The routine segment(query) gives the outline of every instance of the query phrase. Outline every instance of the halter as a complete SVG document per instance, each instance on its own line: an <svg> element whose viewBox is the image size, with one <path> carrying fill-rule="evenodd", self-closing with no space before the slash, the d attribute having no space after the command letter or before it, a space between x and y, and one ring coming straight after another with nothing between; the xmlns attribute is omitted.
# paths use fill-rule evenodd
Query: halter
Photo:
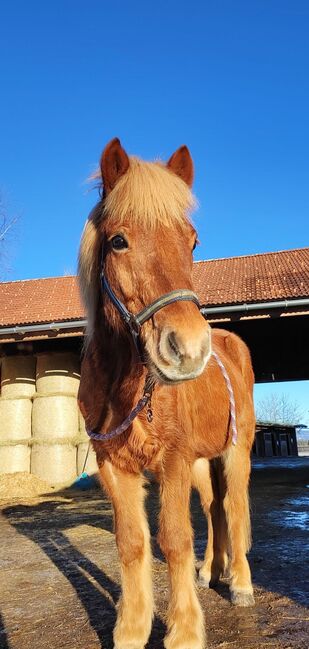
<svg viewBox="0 0 309 649"><path fill-rule="evenodd" d="M143 348L140 336L141 326L156 313L163 308L178 301L192 301L200 310L200 304L197 295L192 291L188 289L180 289L169 292L158 298L145 307L138 313L134 314L128 310L125 306L117 297L107 281L104 271L104 256L102 247L102 253L101 272L100 276L101 280L102 294L107 294L128 328L132 337L135 346L141 359L143 358Z"/></svg>
<svg viewBox="0 0 309 649"><path fill-rule="evenodd" d="M101 280L102 292L107 294L130 331L135 346L142 360L143 356L142 343L140 337L141 326L156 313L163 308L178 301L190 301L196 304L199 309L201 309L197 295L192 291L188 289L182 289L174 290L166 294L155 300L145 307L137 314L132 314L117 297L107 281L104 272L104 264L103 247L102 249ZM98 441L107 441L116 438L126 431L141 411L148 405L147 412L147 419L150 423L153 417L151 407L151 399L153 388L149 375L147 374L144 385L143 396L122 423L110 431L105 433L97 433L92 430L86 430L89 437ZM230 413L232 433L232 443L235 445L237 441L237 431L235 405L233 389L227 372L217 353L213 351L212 354L221 370L226 383L229 395L230 407Z"/></svg>

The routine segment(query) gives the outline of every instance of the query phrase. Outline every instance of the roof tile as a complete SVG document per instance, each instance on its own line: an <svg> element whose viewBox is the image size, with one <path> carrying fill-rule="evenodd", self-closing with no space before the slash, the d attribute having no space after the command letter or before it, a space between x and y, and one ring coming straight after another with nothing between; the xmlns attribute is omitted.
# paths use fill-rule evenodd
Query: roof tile
<svg viewBox="0 0 309 649"><path fill-rule="evenodd" d="M202 305L211 306L273 301L279 299L288 299L309 297L309 248L293 250L196 262L193 271L195 289ZM66 321L83 319L85 315L79 294L77 278L73 276L58 277L0 283L0 327L37 323Z"/></svg>

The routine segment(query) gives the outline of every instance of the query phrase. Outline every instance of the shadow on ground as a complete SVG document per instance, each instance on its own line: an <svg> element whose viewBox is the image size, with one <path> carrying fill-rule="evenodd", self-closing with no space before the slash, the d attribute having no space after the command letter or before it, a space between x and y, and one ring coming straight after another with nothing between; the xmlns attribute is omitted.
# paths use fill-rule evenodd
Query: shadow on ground
<svg viewBox="0 0 309 649"><path fill-rule="evenodd" d="M3 620L2 621L2 617L0 614L0 649L10 649L10 645L9 645L7 636Z"/></svg>
<svg viewBox="0 0 309 649"><path fill-rule="evenodd" d="M105 649L113 649L112 634L116 618L116 607L120 594L120 588L118 583L112 579L96 564L88 558L69 541L65 532L74 528L78 529L80 525L93 527L111 534L113 530L113 520L110 504L103 499L101 491L96 490L90 494L68 489L57 493L57 500L49 500L33 505L17 504L4 510L5 515L13 527L21 534L40 547L54 565L64 576L73 587L88 616L89 622L100 642L100 646ZM159 649L164 634L165 628L159 617L155 615L151 639ZM109 564L118 563L117 553L114 544L110 551ZM60 498L65 498L66 502L59 502Z"/></svg>
<svg viewBox="0 0 309 649"><path fill-rule="evenodd" d="M77 597L84 612L75 621L79 629L88 624L93 632L86 649L112 649L112 631L115 621L115 608L120 594L118 561L113 534L113 519L110 506L99 490L79 492L68 489L41 502L24 504L18 503L4 508L3 515L14 531L31 542L20 559L23 582L16 576L18 587L25 590L22 599L26 607L27 584L30 589L33 575L38 571L38 597L46 598L44 571L51 590L51 598L55 606L55 621L60 638L55 645L68 649L80 649L84 644L79 644L74 633L74 613ZM234 640L225 645L218 642L227 637L232 639L236 633L235 628L239 626L237 633L248 633L248 639L241 649L269 647L275 648L304 647L302 625L298 642L289 646L291 629L297 626L282 621L288 620L287 607L292 600L302 606L306 603L305 574L308 570L306 558L305 489L309 463L305 461L283 464L257 463L252 474L252 515L254 544L250 556L254 584L257 588L257 607L248 611L233 609L229 603L228 583L222 582L214 593L204 591L201 595L203 606L208 612L210 638L214 647L235 647ZM147 506L155 556L154 579L158 608L149 645L153 649L161 649L165 628L163 622L168 597L166 571L155 537L157 530L158 492L155 485L150 485ZM197 559L202 559L205 546L206 525L197 494L192 495L192 513L195 532L195 547ZM11 634L23 633L14 626L22 602L19 598L4 617L12 619ZM263 625L268 625L275 609L277 618L275 632L269 634L276 642L268 642ZM52 563L76 592L75 599L57 580L57 574L52 573ZM29 618L29 642L21 640L16 646L20 649L45 649L47 644L32 644ZM35 570L32 563L35 545L49 560L42 568L41 553L36 559ZM8 636L0 625L0 649L9 649ZM42 602L38 601L36 617L39 635L44 613L40 609ZM302 614L298 608L290 617L296 621ZM280 627L281 597L289 598L287 602L282 600L282 618ZM219 612L220 600L224 609ZM68 629L64 624L64 617L68 622ZM26 619L24 638L28 628ZM71 624L73 624L73 641L71 634Z"/></svg>

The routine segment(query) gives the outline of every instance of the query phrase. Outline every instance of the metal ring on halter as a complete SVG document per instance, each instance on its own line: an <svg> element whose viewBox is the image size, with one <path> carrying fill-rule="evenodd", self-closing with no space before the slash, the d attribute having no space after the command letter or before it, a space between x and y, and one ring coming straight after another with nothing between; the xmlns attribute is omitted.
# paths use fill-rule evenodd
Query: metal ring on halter
<svg viewBox="0 0 309 649"><path fill-rule="evenodd" d="M132 334L138 336L140 333L141 325L137 319L132 313L131 316L127 323L129 327Z"/></svg>
<svg viewBox="0 0 309 649"><path fill-rule="evenodd" d="M189 301L194 303L199 309L200 307L198 296L191 289L176 289L158 298L142 309L139 313L135 314L130 312L116 295L106 279L104 272L104 260L103 247L102 245L101 262L101 271L100 275L101 279L102 293L106 293L117 310L121 317L128 327L139 355L143 359L142 344L140 337L140 330L142 325L156 313L163 308L178 301Z"/></svg>

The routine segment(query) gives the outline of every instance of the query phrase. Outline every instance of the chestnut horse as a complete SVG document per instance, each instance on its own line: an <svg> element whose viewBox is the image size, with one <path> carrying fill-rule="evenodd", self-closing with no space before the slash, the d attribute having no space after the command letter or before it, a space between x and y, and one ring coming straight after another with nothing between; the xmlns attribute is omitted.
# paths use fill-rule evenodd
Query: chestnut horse
<svg viewBox="0 0 309 649"><path fill-rule="evenodd" d="M192 283L192 254L197 236L189 215L195 204L191 189L193 178L193 163L187 147L183 146L175 152L166 165L160 162L148 163L127 155L117 138L106 146L101 158L102 198L89 217L82 236L79 258L80 289L88 312L88 333L82 365L79 402L97 457L101 481L113 504L116 538L121 566L122 592L114 634L115 649L142 649L150 636L154 608L152 588L150 535L144 508L144 468L154 472L160 483L159 543L168 563L170 583L170 597L167 621L166 649L202 649L205 645L204 621L195 586L194 558L189 506L191 486L199 491L203 508L208 519L208 544L199 579L204 586L216 582L229 565L231 599L234 604L246 607L254 602L250 571L246 556L250 543L248 488L251 449L255 426L252 392L254 378L248 349L237 336L227 331L212 329L200 312ZM233 398L235 402L234 431L232 417Z"/></svg>

